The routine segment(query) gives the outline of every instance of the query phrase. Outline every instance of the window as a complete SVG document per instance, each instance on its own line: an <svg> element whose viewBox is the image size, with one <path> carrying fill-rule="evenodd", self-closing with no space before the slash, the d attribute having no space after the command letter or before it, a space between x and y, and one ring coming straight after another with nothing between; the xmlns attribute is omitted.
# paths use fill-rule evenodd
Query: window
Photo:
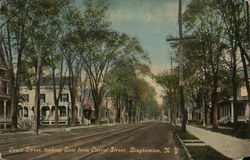
<svg viewBox="0 0 250 160"><path fill-rule="evenodd" d="M41 115L44 117L49 116L49 114L50 108L47 106L43 106L41 110Z"/></svg>
<svg viewBox="0 0 250 160"><path fill-rule="evenodd" d="M23 115L24 117L28 117L28 108L26 107L24 107L23 111Z"/></svg>
<svg viewBox="0 0 250 160"><path fill-rule="evenodd" d="M60 116L63 117L61 116L66 116L66 107L64 106L59 106L59 107Z"/></svg>
<svg viewBox="0 0 250 160"><path fill-rule="evenodd" d="M29 102L29 94L22 94L23 100L25 102Z"/></svg>
<svg viewBox="0 0 250 160"><path fill-rule="evenodd" d="M46 94L40 94L40 103L45 103L46 101L46 99L44 98L46 98L45 95Z"/></svg>
<svg viewBox="0 0 250 160"><path fill-rule="evenodd" d="M62 94L61 97L61 102L69 102L69 94Z"/></svg>
<svg viewBox="0 0 250 160"><path fill-rule="evenodd" d="M246 104L242 103L238 104L237 108L238 106L238 116L245 116L245 108Z"/></svg>
<svg viewBox="0 0 250 160"><path fill-rule="evenodd" d="M2 88L1 86L2 93L7 94L8 94L8 83L4 81L2 83Z"/></svg>

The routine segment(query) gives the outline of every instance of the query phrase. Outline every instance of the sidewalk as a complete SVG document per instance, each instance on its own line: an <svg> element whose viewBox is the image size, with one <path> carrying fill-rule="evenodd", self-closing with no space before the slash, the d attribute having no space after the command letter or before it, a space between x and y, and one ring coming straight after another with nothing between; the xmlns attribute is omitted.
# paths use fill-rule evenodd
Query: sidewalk
<svg viewBox="0 0 250 160"><path fill-rule="evenodd" d="M196 127L188 125L187 126L187 131L201 140L219 152L230 158L235 159L239 159L245 157L250 157L250 139L241 139L226 135L210 131Z"/></svg>
<svg viewBox="0 0 250 160"><path fill-rule="evenodd" d="M101 126L109 126L118 125L118 123L113 124L113 123L111 124L95 125L88 125L80 126L76 126L61 128L40 128L39 130L39 134L44 134L52 132L70 131L73 130L77 129L90 128ZM2 133L0 133L0 137L2 135L6 135L21 134L34 134L34 131L33 130L29 130L29 131L12 132Z"/></svg>
<svg viewBox="0 0 250 160"><path fill-rule="evenodd" d="M121 125L127 125L128 123L123 124L117 123L112 123L108 124L95 125L91 125L75 126L70 127L56 128L39 128L39 134L44 134L54 132L71 131L71 130L87 128L100 127L108 126ZM2 135L7 135L24 134L34 134L34 131L32 130L28 130L30 131L24 131L14 132L0 133L0 137ZM142 121L140 122L136 122L139 123L147 123L152 121Z"/></svg>

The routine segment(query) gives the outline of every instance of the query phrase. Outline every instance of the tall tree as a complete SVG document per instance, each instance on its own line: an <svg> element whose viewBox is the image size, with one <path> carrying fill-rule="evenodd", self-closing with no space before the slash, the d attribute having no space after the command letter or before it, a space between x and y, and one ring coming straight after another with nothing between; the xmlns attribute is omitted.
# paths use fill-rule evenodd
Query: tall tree
<svg viewBox="0 0 250 160"><path fill-rule="evenodd" d="M218 14L218 10L216 7L216 2L208 0L204 1L197 0L191 2L187 7L187 9L184 15L184 22L187 32L191 32L191 33L200 43L199 51L200 57L205 57L206 61L205 64L208 69L209 77L211 77L210 82L211 80L211 101L213 117L212 116L213 122L213 128L218 128L218 109L217 105L218 99L218 91L219 73L221 69L222 65L222 56L226 48L225 44L223 42L223 38L224 33L223 22L222 18ZM198 11L197 8L201 8Z"/></svg>
<svg viewBox="0 0 250 160"><path fill-rule="evenodd" d="M78 20L73 22L72 30L68 37L74 42L74 49L71 45L71 53L74 52L78 57L81 63L81 65L87 74L91 87L95 110L96 123L99 123L100 117L99 110L105 94L106 90L106 83L108 79L109 74L112 69L119 65L119 63L125 60L142 59L147 58L144 50L136 39L130 38L124 34L120 34L110 29L110 23L108 20L106 12L108 6L102 1L92 1L94 2L87 1L86 8L83 15L77 13Z"/></svg>

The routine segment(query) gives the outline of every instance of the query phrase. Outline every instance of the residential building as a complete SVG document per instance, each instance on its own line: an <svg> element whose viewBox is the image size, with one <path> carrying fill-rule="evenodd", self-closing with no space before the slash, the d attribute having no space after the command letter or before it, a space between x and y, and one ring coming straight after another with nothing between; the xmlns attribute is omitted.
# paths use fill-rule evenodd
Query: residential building
<svg viewBox="0 0 250 160"><path fill-rule="evenodd" d="M246 87L240 87L238 90L237 95L237 99L238 121L245 122L250 121L250 106L248 100L247 92ZM233 103L233 97L231 97L228 99L222 100L218 102L218 106L219 122L222 123L233 122L233 117L235 110L234 112Z"/></svg>
<svg viewBox="0 0 250 160"><path fill-rule="evenodd" d="M40 86L40 121L42 125L54 125L55 111L54 101L53 84L51 78L42 78ZM87 125L94 123L95 116L95 112L93 100L90 88L86 88L85 91L81 91L80 84L77 88L76 109L76 120L78 124ZM21 100L19 104L18 115L20 121L27 122L31 126L34 121L34 117L35 95L35 86L29 87L23 84L20 87ZM67 125L71 120L71 112L72 112L70 92L68 85L68 76L65 79L64 85L61 96L59 102L58 114L59 118L59 125ZM104 98L102 105L103 107L112 108L112 102L110 99ZM60 79L56 78L56 85L58 91L59 89L59 80ZM109 115L106 115L110 118L113 118Z"/></svg>
<svg viewBox="0 0 250 160"><path fill-rule="evenodd" d="M41 124L48 125L50 125L54 124L55 112L54 97L53 88L53 84L51 78L44 78L41 80L40 89L40 118ZM25 121L34 121L34 117L35 95L35 86L32 86L32 88L27 87L26 85L22 84L20 87L20 91L22 102L20 103L19 110L19 116L20 120ZM67 125L71 120L71 100L70 93L68 85L68 77L66 77L65 80L64 85L61 96L59 102L58 112L59 120L59 126L60 124ZM81 94L77 94L76 103L75 105L76 109L76 120L78 124L82 124L81 117L83 116L82 111L80 95ZM60 79L56 78L56 87L58 91L59 89L59 80ZM77 92L80 93L79 89Z"/></svg>
<svg viewBox="0 0 250 160"><path fill-rule="evenodd" d="M10 85L10 81L7 69L6 70L6 66L3 60L0 57L0 128L4 128L8 127L11 123L11 102Z"/></svg>

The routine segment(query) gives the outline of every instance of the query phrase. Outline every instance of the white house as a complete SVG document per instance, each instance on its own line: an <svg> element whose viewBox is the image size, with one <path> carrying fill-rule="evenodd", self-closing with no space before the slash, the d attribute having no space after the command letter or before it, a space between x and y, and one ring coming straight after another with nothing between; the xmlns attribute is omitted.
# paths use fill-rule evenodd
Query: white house
<svg viewBox="0 0 250 160"><path fill-rule="evenodd" d="M240 87L238 90L237 100L238 120L239 121L245 122L250 121L250 108L248 100L246 87ZM233 117L235 110L234 112L233 103L233 99L231 96L231 98L219 102L218 104L219 122L222 123L233 122Z"/></svg>
<svg viewBox="0 0 250 160"><path fill-rule="evenodd" d="M41 81L40 90L40 116L41 124L45 124L50 125L54 124L55 110L54 101L54 97L52 81L49 79L44 79ZM35 86L32 86L32 88L30 88L24 85L20 85L20 92L22 99L23 99L21 103L19 103L19 109L18 107L19 113L19 120L22 121L31 122L34 120L34 116L35 94ZM67 79L66 77L66 82L63 88L61 98L60 96L59 105L59 114L58 112L59 118L59 124L62 124L67 125L71 119L71 100L69 88L67 84ZM82 122L81 118L83 117L82 111L80 94L80 90L78 96L77 94L76 105L75 103L76 109L76 117L77 123L81 124ZM59 85L57 84L56 86L58 91L59 89Z"/></svg>

